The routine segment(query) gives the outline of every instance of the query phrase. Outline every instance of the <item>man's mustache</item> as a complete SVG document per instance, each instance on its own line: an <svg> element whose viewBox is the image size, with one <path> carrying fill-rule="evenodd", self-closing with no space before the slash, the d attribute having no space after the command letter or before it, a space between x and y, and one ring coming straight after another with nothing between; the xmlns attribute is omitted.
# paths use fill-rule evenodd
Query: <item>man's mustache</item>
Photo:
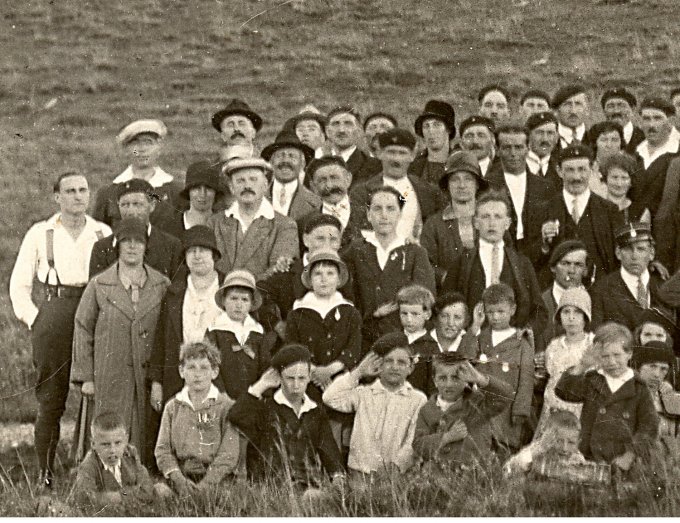
<svg viewBox="0 0 680 523"><path fill-rule="evenodd" d="M336 187L331 187L325 188L321 190L321 195L324 196L329 196L335 194L341 195L345 193L345 192L341 187L335 186Z"/></svg>
<svg viewBox="0 0 680 523"><path fill-rule="evenodd" d="M233 132L230 138L233 139L240 136L240 137L245 138L245 136L242 132L237 130Z"/></svg>
<svg viewBox="0 0 680 523"><path fill-rule="evenodd" d="M276 164L276 168L281 169L285 168L283 167L287 167L291 170L294 170L295 168L296 167L289 162L285 161L282 161Z"/></svg>
<svg viewBox="0 0 680 523"><path fill-rule="evenodd" d="M249 188L244 188L239 194L239 195L243 195L247 193L254 195L256 194L253 190Z"/></svg>

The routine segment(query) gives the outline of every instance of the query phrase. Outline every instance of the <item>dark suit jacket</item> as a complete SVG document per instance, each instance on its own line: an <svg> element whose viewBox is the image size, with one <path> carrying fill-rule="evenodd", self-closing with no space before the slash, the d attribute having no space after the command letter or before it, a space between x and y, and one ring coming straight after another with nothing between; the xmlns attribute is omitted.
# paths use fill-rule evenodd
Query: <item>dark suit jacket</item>
<svg viewBox="0 0 680 523"><path fill-rule="evenodd" d="M172 280L184 261L184 255L182 243L175 237L162 231L156 227L152 226L147 245L145 256L145 263ZM113 246L114 236L112 235L96 242L93 247L90 261L89 274L90 279L106 269L118 260L117 247Z"/></svg>
<svg viewBox="0 0 680 523"><path fill-rule="evenodd" d="M557 153L552 153L548 162L548 167L546 172L544 175L541 170L539 173L532 173L533 175L542 179L548 183L550 187L550 195L554 194L562 190L562 181L557 171ZM530 172L528 166L526 172Z"/></svg>
<svg viewBox="0 0 680 523"><path fill-rule="evenodd" d="M624 147L624 151L631 155L635 155L637 147L645 140L645 136L643 131L638 127L634 125L631 139Z"/></svg>
<svg viewBox="0 0 680 523"><path fill-rule="evenodd" d="M313 211L320 209L321 205L321 198L303 185L298 185L292 200L287 216L296 221L297 221ZM272 197L271 190L267 198L271 201Z"/></svg>
<svg viewBox="0 0 680 523"><path fill-rule="evenodd" d="M548 320L536 274L528 258L506 245L504 249L504 258L500 281L511 286L514 290L517 308L513 321L513 325L524 328L530 326L536 334L542 333L547 324ZM478 249L473 250L465 249L461 256L455 258L448 268L442 287L441 292L459 291L465 296L469 310L472 311L475 305L481 301L482 293L486 287L486 280Z"/></svg>
<svg viewBox="0 0 680 523"><path fill-rule="evenodd" d="M351 188L358 185L369 179L376 174L382 171L382 163L376 158L370 156L359 148L357 148L351 155L346 163L348 168L352 175L352 179Z"/></svg>
<svg viewBox="0 0 680 523"><path fill-rule="evenodd" d="M361 232L362 220L364 213L362 213L358 207L350 203L350 215L348 223L342 233L341 242L341 248L346 248L356 239L362 238ZM321 209L317 209L297 220L297 224L299 235L301 253L306 249L303 242L303 236L306 222L314 218L320 214L322 214L322 206Z"/></svg>
<svg viewBox="0 0 680 523"><path fill-rule="evenodd" d="M640 158L641 168L632 178L632 187L629 195L630 199L643 208L648 208L654 218L661 201L667 174L668 168L672 160L678 157L680 153L665 153L652 162L647 169L642 168L642 159L638 156Z"/></svg>

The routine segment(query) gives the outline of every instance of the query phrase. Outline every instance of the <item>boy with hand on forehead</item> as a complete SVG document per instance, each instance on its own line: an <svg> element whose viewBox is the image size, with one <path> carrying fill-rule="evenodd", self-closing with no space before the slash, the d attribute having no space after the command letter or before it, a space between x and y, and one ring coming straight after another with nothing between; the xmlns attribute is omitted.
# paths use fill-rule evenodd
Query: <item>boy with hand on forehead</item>
<svg viewBox="0 0 680 523"><path fill-rule="evenodd" d="M419 411L413 443L414 452L426 462L432 462L444 467L454 467L475 462L484 462L492 455L492 441L490 420L505 409L512 402L513 390L507 383L495 377L483 374L473 367L468 358L457 352L446 352L435 356L433 360L434 380L437 391Z"/></svg>
<svg viewBox="0 0 680 523"><path fill-rule="evenodd" d="M379 338L373 345L370 352L354 370L335 379L322 395L325 405L342 412L356 412L350 444L348 467L358 473L369 474L396 469L403 473L413 465L413 452L412 445L418 411L427 401L426 396L406 381L414 367L408 339L403 332L394 332ZM377 379L368 385L359 385L361 379L378 375Z"/></svg>

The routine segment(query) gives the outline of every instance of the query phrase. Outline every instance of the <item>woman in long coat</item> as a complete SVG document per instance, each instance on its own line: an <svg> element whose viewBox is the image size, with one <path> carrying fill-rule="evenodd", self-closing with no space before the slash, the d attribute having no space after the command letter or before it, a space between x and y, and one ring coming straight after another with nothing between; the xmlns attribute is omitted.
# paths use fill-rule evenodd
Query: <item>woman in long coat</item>
<svg viewBox="0 0 680 523"><path fill-rule="evenodd" d="M76 313L74 331L74 352L71 381L82 384L82 395L94 396L94 416L111 410L120 414L130 434L130 442L144 454L144 431L147 400L147 369L156 330L161 301L170 282L165 276L143 263L147 239L145 226L139 219L127 218L119 223L116 233L119 260L88 283Z"/></svg>

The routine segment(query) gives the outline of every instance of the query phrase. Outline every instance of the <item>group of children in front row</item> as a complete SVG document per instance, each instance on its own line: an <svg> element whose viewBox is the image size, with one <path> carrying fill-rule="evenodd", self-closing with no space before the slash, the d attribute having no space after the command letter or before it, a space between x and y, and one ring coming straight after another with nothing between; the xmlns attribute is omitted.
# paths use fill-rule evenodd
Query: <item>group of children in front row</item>
<svg viewBox="0 0 680 523"><path fill-rule="evenodd" d="M674 355L661 343L634 346L632 334L620 324L608 323L589 334L590 298L581 288L565 290L554 318L565 333L552 341L545 353L545 367L549 374L542 414L532 443L517 453L530 439L535 366L532 332L510 327L515 308L514 290L503 284L493 284L482 293L483 310L476 307L470 327L465 331L468 314L462 296L440 296L436 313L444 317L432 331L425 330L435 304L431 292L419 286L405 287L397 296L403 330L381 336L361 360L361 316L337 291L347 280L347 269L335 252L321 251L312 255L301 277L310 293L296 302L286 324L286 344L270 358L250 334L262 333L249 313L262 301L254 282L244 270L229 275L215 297L225 316L203 341L186 343L181 348L179 370L185 387L165 404L154 454L165 481L154 485L133 447L127 444L127 430L116 413L100 413L91 425L92 450L78 468L75 492L80 502L114 503L128 496L144 498L174 493L184 496L246 476L254 480L284 479L304 489L319 487L324 476L337 483L349 475L370 477L391 470L403 472L417 464L446 474L501 458L508 472L529 471L543 456L566 463L601 462L626 472L645 464L662 443L672 452L676 433L674 416L680 414L679 396L666 380L674 367Z"/></svg>

